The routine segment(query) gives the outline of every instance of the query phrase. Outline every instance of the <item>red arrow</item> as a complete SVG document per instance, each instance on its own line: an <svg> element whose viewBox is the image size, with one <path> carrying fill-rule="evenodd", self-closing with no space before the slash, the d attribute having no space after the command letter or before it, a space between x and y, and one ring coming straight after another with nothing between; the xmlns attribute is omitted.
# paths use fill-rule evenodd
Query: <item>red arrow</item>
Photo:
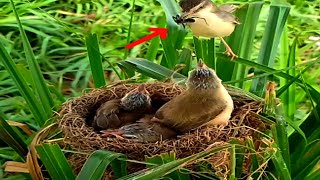
<svg viewBox="0 0 320 180"><path fill-rule="evenodd" d="M153 38L159 35L161 39L165 39L167 37L168 31L166 28L150 28L147 30L152 31L153 31L153 33L142 38L129 44L124 47L128 49L129 49L134 47Z"/></svg>

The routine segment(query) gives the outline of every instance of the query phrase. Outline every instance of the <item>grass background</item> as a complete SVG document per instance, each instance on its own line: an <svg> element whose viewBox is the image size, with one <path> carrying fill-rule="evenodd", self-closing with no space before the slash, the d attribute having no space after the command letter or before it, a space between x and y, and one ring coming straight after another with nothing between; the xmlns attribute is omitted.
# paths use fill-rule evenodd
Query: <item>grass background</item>
<svg viewBox="0 0 320 180"><path fill-rule="evenodd" d="M319 113L320 72L319 68L320 46L320 31L319 0L301 1L241 1L214 1L219 4L226 2L237 4L242 7L237 13L242 23L228 40L240 58L231 63L221 52L225 51L218 40L199 40L193 37L189 30L176 25L170 17L180 11L175 1L114 0L78 1L40 0L31 1L19 0L14 2L21 24L18 23L12 4L8 1L0 1L0 41L1 45L0 80L1 133L0 164L10 161L24 161L28 145L37 131L54 120L47 121L63 102L70 98L79 96L93 88L131 77L139 81L150 81L150 77L157 79L163 79L170 76L176 65L182 63L187 67L174 77L182 80L194 66L196 58L202 58L211 67L215 69L226 84L233 85L263 97L266 80L274 80L279 84L278 93L284 105L284 112L287 123L300 127L302 133L291 127L284 128L289 132L288 138L292 163L303 162L301 158L306 148L315 148L314 152L319 152L318 139L320 138ZM170 30L167 40L154 39L129 50L124 49L125 45L148 34L148 27L166 27ZM5 121L22 123L23 127L30 130L32 134L27 134L20 128L9 128ZM303 169L303 165L311 161L307 161L299 166L294 166L290 170L292 178L297 177ZM42 153L46 150L60 151L56 147L44 146ZM311 165L316 166L320 157L315 155ZM1 170L0 178L10 178L11 176ZM306 170L305 176L318 177Z"/></svg>

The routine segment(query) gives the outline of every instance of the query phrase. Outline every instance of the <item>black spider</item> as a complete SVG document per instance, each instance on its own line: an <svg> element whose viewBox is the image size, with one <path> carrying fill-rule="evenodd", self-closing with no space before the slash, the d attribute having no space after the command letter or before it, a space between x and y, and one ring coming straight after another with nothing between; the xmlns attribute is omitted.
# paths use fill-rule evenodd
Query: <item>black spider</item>
<svg viewBox="0 0 320 180"><path fill-rule="evenodd" d="M195 22L195 18L203 19L207 24L207 22L205 18L195 17L193 17L187 18L180 15L175 15L177 16L172 16L173 20L178 24L182 24L183 28L184 26L184 29L187 23L191 23Z"/></svg>

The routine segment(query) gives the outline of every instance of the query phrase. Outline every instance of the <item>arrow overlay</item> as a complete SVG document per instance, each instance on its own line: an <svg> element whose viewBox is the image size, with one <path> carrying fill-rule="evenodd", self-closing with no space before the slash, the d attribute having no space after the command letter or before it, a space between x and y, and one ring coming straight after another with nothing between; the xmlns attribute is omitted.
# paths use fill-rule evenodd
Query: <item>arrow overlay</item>
<svg viewBox="0 0 320 180"><path fill-rule="evenodd" d="M153 33L142 38L129 44L125 46L125 48L130 49L136 46L153 38L157 36L160 36L161 39L165 39L167 37L168 31L166 28L149 28L148 30L152 32L153 32Z"/></svg>

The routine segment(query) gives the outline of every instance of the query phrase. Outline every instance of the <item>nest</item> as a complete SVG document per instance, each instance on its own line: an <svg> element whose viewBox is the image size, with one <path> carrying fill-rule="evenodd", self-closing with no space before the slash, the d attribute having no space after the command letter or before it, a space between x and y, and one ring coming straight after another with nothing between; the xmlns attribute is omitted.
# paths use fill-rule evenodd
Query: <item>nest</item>
<svg viewBox="0 0 320 180"><path fill-rule="evenodd" d="M104 149L125 154L131 159L141 161L145 160L145 156L152 156L170 151L174 151L178 158L183 158L202 151L208 148L220 146L226 144L232 137L241 140L251 136L254 142L258 141L262 138L259 132L263 132L269 129L269 125L260 120L255 114L262 110L262 101L249 97L245 93L232 89L228 90L234 101L235 108L228 126L223 128L211 127L202 127L185 134L181 135L174 139L165 140L154 143L149 143L133 142L127 139L116 139L109 141L104 138L91 127L87 124L93 117L95 111L102 103L115 98L121 98L129 91L137 87L139 84L119 84L94 90L80 97L74 99L64 104L59 114L60 116L59 126L64 134L64 142L70 149L86 153L90 153L98 149ZM146 88L149 92L154 106L159 107L163 104L184 91L184 87L170 83L152 83L146 84ZM229 161L227 156L228 152L222 152L210 157L210 161L213 165L216 171L225 173L228 171ZM80 170L87 157L86 155L76 154L69 157L69 160L75 169L76 172Z"/></svg>

